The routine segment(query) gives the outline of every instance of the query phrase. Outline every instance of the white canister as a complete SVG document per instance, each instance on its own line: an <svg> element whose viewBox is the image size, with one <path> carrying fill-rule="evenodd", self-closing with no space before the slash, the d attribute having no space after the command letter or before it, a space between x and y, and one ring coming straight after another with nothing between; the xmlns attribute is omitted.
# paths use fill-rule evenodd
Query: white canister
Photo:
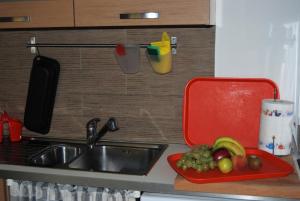
<svg viewBox="0 0 300 201"><path fill-rule="evenodd" d="M291 125L293 118L293 102L284 100L266 99L262 101L262 108L260 120L259 143L259 148L275 155L289 155L291 151L292 133Z"/></svg>

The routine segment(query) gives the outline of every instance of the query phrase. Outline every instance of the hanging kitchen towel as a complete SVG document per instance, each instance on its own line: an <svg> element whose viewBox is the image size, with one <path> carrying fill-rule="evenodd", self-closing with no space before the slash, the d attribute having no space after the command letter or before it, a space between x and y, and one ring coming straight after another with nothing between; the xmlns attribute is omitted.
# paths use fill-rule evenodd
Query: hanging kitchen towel
<svg viewBox="0 0 300 201"><path fill-rule="evenodd" d="M58 82L60 69L60 64L54 59L42 56L36 56L33 61L33 64L30 76L25 112L24 117L24 125L27 129L38 133L45 134L49 132L50 128L55 99Z"/></svg>
<svg viewBox="0 0 300 201"><path fill-rule="evenodd" d="M275 155L289 155L291 150L292 134L292 129L291 125L293 118L293 102L282 100L266 99L262 101L262 106L260 123L259 142L259 148Z"/></svg>

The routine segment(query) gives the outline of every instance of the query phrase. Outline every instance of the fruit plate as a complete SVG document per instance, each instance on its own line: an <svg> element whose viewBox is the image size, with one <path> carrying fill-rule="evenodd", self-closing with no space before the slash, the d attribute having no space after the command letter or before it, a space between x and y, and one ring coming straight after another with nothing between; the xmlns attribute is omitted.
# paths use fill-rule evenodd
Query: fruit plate
<svg viewBox="0 0 300 201"><path fill-rule="evenodd" d="M239 181L246 180L261 179L266 178L281 177L286 176L293 172L293 167L289 164L281 159L269 153L262 150L251 148L246 148L246 155L255 155L261 158L262 162L262 167L258 170L252 170L246 167L241 170L233 170L229 173L226 174L222 173L216 168L214 170L210 170L206 172L202 172L200 173L193 169L189 167L187 170L183 170L177 167L176 163L181 157L183 153L179 153L168 156L168 161L170 165L176 172L187 180L194 183L205 183L224 182Z"/></svg>

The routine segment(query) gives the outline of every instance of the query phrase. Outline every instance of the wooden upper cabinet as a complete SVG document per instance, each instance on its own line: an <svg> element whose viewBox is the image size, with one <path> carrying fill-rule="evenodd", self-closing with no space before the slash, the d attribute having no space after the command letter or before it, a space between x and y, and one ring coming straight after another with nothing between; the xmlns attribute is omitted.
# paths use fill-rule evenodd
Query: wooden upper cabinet
<svg viewBox="0 0 300 201"><path fill-rule="evenodd" d="M190 25L211 24L210 14L211 6L210 0L186 0L188 1L180 0L74 0L75 26L79 27L90 26L132 26L155 25Z"/></svg>
<svg viewBox="0 0 300 201"><path fill-rule="evenodd" d="M175 25L206 25L213 24L213 11L215 0L190 0L186 1L182 0L5 0L0 2L0 29L19 28L40 28L63 27L86 27L109 26L122 26Z"/></svg>
<svg viewBox="0 0 300 201"><path fill-rule="evenodd" d="M73 2L73 0L26 0L13 0L9 1L0 1L0 28L32 28L55 27L74 27Z"/></svg>

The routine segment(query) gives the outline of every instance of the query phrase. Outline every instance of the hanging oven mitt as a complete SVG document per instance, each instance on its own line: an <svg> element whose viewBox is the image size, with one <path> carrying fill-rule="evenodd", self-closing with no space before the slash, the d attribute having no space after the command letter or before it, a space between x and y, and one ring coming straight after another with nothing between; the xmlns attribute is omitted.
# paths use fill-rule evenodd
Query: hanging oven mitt
<svg viewBox="0 0 300 201"><path fill-rule="evenodd" d="M151 42L149 46L147 48L147 54L154 71L157 73L162 74L168 73L172 70L172 66L171 45L170 38L167 33L168 32L163 32L162 36L161 41L153 42Z"/></svg>

